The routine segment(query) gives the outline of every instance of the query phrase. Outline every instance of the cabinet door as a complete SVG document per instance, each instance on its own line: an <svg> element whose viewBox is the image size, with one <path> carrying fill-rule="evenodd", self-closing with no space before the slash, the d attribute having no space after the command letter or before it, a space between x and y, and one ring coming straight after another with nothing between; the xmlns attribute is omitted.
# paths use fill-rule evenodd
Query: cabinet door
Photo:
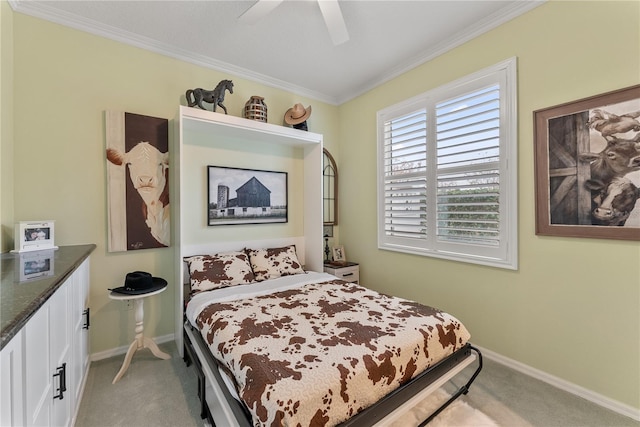
<svg viewBox="0 0 640 427"><path fill-rule="evenodd" d="M20 330L5 346L0 353L0 426L20 426L25 424L23 418L24 414L23 407L23 383L22 348L23 333Z"/></svg>
<svg viewBox="0 0 640 427"><path fill-rule="evenodd" d="M25 409L25 426L32 426L51 425L51 408L53 401L53 393L52 386L53 380L50 362L50 341L49 326L51 306L50 300L38 309L24 327L24 341L25 399L24 403Z"/></svg>
<svg viewBox="0 0 640 427"><path fill-rule="evenodd" d="M72 342L72 323L71 292L73 288L75 273L53 294L49 301L51 305L51 317L49 327L51 351L51 373L53 380L53 393L50 397L53 401L52 410L52 425L59 426L65 426L70 425L71 417L71 404L73 400L72 383L72 354L71 350Z"/></svg>
<svg viewBox="0 0 640 427"><path fill-rule="evenodd" d="M63 389L70 386L71 337L70 291L72 279L70 277L33 316L27 323L24 329L25 411L26 416L25 425L30 426L66 426L70 424L71 418L71 393Z"/></svg>
<svg viewBox="0 0 640 427"><path fill-rule="evenodd" d="M73 410L74 415L77 410L84 384L84 380L89 366L89 355L88 346L90 319L89 304L88 300L89 292L89 260L87 258L73 275L74 279L72 293L73 303L73 357L72 378L74 403Z"/></svg>

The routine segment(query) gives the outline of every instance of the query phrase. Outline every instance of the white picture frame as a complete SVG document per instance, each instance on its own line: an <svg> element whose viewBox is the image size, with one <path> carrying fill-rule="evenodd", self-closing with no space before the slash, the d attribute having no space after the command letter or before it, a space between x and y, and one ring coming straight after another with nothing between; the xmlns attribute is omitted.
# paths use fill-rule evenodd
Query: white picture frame
<svg viewBox="0 0 640 427"><path fill-rule="evenodd" d="M334 263L346 263L346 255L345 250L343 245L336 245L338 246L334 246L332 250L333 260Z"/></svg>
<svg viewBox="0 0 640 427"><path fill-rule="evenodd" d="M19 253L59 248L54 243L55 239L54 226L54 221L50 220L45 220L41 221L22 221L15 224L15 249L10 252Z"/></svg>
<svg viewBox="0 0 640 427"><path fill-rule="evenodd" d="M17 261L19 265L17 270L19 273L19 282L31 281L52 276L54 273L54 249L49 249L47 250L27 252L19 255Z"/></svg>

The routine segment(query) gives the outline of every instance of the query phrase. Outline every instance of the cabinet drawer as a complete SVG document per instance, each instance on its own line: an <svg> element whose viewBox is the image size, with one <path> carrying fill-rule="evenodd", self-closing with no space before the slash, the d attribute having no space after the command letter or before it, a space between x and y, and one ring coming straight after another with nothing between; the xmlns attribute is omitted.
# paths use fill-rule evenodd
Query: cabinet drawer
<svg viewBox="0 0 640 427"><path fill-rule="evenodd" d="M342 267L325 267L324 271L330 274L332 274L341 279L350 282L358 283L359 279L359 267L357 264L356 266Z"/></svg>

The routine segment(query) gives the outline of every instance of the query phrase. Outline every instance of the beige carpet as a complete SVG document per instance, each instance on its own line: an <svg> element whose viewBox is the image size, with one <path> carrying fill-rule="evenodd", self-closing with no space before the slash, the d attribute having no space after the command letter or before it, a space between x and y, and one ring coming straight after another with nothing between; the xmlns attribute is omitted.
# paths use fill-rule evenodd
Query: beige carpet
<svg viewBox="0 0 640 427"><path fill-rule="evenodd" d="M197 380L193 366L186 368L173 343L159 345L161 349L171 354L173 359L161 360L153 356L147 348L136 353L127 372L115 385L110 383L120 368L124 355L92 363L75 427L149 427L154 426L191 427L207 425L199 416L199 405L197 397ZM463 396L454 402L431 422L427 427L445 427L468 426L491 427L498 426L491 419L465 402L467 396ZM445 390L439 389L427 397L411 410L388 427L406 427L417 426L450 397Z"/></svg>
<svg viewBox="0 0 640 427"><path fill-rule="evenodd" d="M199 415L199 404L196 393L197 381L193 367L187 368L178 355L174 342L159 345L162 350L173 355L171 360L158 360L147 349L137 352L125 376L115 384L111 384L123 361L125 354L92 363L76 422L74 427L157 427L161 426L180 427L198 427L204 424ZM490 360L485 360L483 370L470 388L469 393L454 402L449 408L430 423L428 427L484 426L527 427L640 427L640 422L633 420L510 369ZM444 387L445 391L451 393L468 380L476 366L465 368L461 378ZM495 424L483 424L482 413L495 420ZM423 404L439 406L434 400L428 398ZM402 427L415 426L415 419L407 421ZM430 412L428 408L424 408L425 413Z"/></svg>

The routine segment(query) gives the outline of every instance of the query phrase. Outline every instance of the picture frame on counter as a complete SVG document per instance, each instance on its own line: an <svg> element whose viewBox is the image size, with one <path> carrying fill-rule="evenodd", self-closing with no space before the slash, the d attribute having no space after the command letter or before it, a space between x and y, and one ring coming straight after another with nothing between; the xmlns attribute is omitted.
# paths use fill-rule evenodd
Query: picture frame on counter
<svg viewBox="0 0 640 427"><path fill-rule="evenodd" d="M17 268L18 278L19 282L30 281L55 275L54 274L54 249L47 249L45 250L33 251L21 254L17 257L16 262L19 264Z"/></svg>
<svg viewBox="0 0 640 427"><path fill-rule="evenodd" d="M59 248L54 244L55 238L55 232L54 221L50 220L45 220L41 221L22 221L15 224L15 249L10 252L17 253L54 249Z"/></svg>

